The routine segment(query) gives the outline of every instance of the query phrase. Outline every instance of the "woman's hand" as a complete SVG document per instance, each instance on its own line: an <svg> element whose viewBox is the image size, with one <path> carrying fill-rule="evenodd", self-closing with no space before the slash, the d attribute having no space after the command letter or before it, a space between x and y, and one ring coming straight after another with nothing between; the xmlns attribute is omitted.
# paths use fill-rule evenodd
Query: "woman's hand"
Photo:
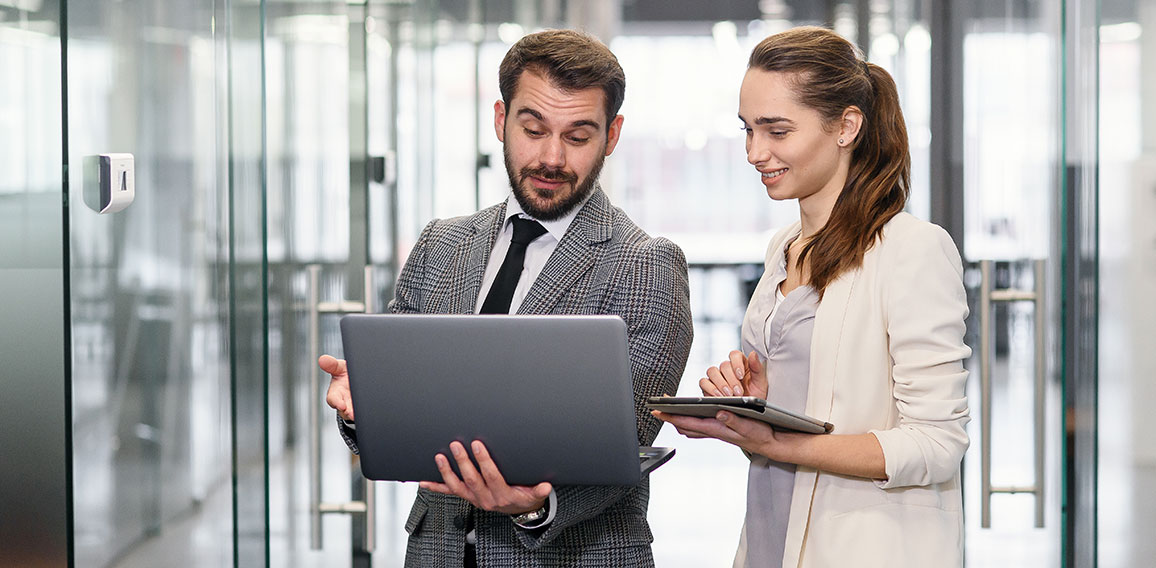
<svg viewBox="0 0 1156 568"><path fill-rule="evenodd" d="M704 396L752 396L765 399L768 393L768 383L765 367L754 350L745 357L741 351L735 350L730 353L728 360L723 362L717 367L710 367L707 371L707 377L700 379L699 384Z"/></svg>
<svg viewBox="0 0 1156 568"><path fill-rule="evenodd" d="M808 435L776 431L764 422L739 416L727 411L720 411L712 418L703 418L652 411L652 415L661 420L671 423L679 433L689 438L714 438L735 445L752 454L759 454L775 460L791 463L791 437Z"/></svg>

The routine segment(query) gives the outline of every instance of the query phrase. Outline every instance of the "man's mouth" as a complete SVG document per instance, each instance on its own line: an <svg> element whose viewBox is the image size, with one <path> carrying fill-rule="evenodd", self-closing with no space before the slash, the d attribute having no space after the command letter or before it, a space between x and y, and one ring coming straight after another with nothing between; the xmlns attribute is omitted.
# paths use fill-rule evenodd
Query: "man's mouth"
<svg viewBox="0 0 1156 568"><path fill-rule="evenodd" d="M554 190L558 189L567 184L571 184L576 183L576 176L561 173L545 172L541 170L523 171L523 180L529 179L534 187L539 189Z"/></svg>

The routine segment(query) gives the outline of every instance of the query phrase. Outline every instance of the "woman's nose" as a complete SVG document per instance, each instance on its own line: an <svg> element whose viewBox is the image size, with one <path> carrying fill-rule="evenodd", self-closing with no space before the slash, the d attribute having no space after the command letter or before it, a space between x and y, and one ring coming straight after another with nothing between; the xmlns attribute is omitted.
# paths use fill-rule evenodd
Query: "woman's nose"
<svg viewBox="0 0 1156 568"><path fill-rule="evenodd" d="M750 164L756 165L769 159L770 155L768 145L760 143L757 139L753 139L747 143L747 159Z"/></svg>

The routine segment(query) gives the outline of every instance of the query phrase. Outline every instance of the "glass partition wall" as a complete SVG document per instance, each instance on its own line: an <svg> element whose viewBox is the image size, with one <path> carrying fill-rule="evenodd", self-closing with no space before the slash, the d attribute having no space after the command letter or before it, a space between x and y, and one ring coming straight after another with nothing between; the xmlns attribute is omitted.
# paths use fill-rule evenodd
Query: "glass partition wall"
<svg viewBox="0 0 1156 568"><path fill-rule="evenodd" d="M83 566L132 565L159 553L172 554L178 565L264 565L265 553L265 297L260 10L227 5L210 0L161 4L131 0L122 2L67 2L66 50L68 200L72 410L76 564ZM94 181L84 167L96 155L125 152L134 156L135 200L122 212L101 214L88 203Z"/></svg>
<svg viewBox="0 0 1156 568"><path fill-rule="evenodd" d="M67 380L68 360L67 305L67 225L60 209L64 200L61 66L63 62L60 37L64 18L57 6L22 6L0 1L0 362L0 386L5 390L0 399L0 541L0 566L66 566L71 557L72 533L70 398Z"/></svg>
<svg viewBox="0 0 1156 568"><path fill-rule="evenodd" d="M1097 482L1091 489L1097 506L1095 537L1099 567L1142 566L1156 557L1156 513L1156 438L1150 435L1152 409L1156 402L1156 351L1156 304L1152 291L1156 276L1156 225L1151 221L1156 211L1156 0L1118 0L1102 2L1097 41L1099 45L1098 138L1098 235L1100 240L1098 270L1098 383L1096 387L1098 415Z"/></svg>

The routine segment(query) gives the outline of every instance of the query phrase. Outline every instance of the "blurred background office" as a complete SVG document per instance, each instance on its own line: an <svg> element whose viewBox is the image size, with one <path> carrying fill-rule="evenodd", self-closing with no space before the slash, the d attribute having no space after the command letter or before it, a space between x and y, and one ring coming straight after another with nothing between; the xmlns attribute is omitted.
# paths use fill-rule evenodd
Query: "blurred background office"
<svg viewBox="0 0 1156 568"><path fill-rule="evenodd" d="M623 138L603 174L603 187L640 225L683 246L690 264L696 337L682 392L694 394L701 371L737 345L739 323L771 230L794 219L794 205L770 203L746 158L736 113L738 88L750 48L766 35L799 24L829 24L897 78L910 135L914 169L910 212L948 228L964 254L970 298L972 446L964 461L968 567L1147 566L1156 554L1156 436L1150 433L1156 390L1156 0L311 0L0 0L0 535L0 566L400 567L413 484L366 483L335 431L313 363L320 352L340 353L336 322L341 313L382 310L407 252L427 219L463 214L503 199L508 187L492 125L498 61L520 35L545 27L583 28L610 44L628 74ZM659 567L729 566L742 522L746 469L743 455L718 442L686 440L664 429L657 444L678 446L678 456L653 475L650 517ZM121 212L100 214L86 203L85 157L117 152L135 155L135 201Z"/></svg>

